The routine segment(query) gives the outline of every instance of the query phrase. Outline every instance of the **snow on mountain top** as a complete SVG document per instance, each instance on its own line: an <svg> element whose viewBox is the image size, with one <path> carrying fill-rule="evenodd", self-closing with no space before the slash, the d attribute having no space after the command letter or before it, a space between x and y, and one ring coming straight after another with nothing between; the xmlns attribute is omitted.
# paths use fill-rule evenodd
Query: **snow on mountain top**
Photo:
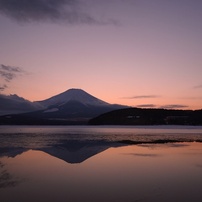
<svg viewBox="0 0 202 202"><path fill-rule="evenodd" d="M60 94L54 96L48 99L41 101L39 101L39 103L45 106L57 105L61 105L66 103L70 101L77 101L82 103L83 104L90 105L101 106L105 105L109 105L109 103L103 101L89 94L83 90L81 89L70 89Z"/></svg>

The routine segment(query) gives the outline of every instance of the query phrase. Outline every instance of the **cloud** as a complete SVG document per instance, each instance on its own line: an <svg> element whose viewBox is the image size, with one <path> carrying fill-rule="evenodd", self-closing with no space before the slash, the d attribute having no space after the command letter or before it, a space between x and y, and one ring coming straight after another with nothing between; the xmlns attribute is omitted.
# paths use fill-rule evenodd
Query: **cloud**
<svg viewBox="0 0 202 202"><path fill-rule="evenodd" d="M5 90L5 89L9 87L5 84L1 85L0 86L0 92Z"/></svg>
<svg viewBox="0 0 202 202"><path fill-rule="evenodd" d="M125 97L122 99L140 99L153 98L157 98L161 96L155 95L139 95L139 96Z"/></svg>
<svg viewBox="0 0 202 202"><path fill-rule="evenodd" d="M42 22L46 21L53 22L64 22L70 24L113 24L117 23L113 20L109 20L104 22L97 20L89 14L84 12L81 8L84 3L79 0L30 0L32 1L26 0L0 0L0 13L20 22Z"/></svg>
<svg viewBox="0 0 202 202"><path fill-rule="evenodd" d="M153 104L142 104L140 105L136 105L136 107L143 108L155 108L157 106Z"/></svg>
<svg viewBox="0 0 202 202"><path fill-rule="evenodd" d="M4 84L0 84L0 91L3 91L8 88L7 84L5 84L10 82L15 78L20 75L26 74L26 72L19 67L14 67L1 64L0 67L0 78L2 79L3 83Z"/></svg>
<svg viewBox="0 0 202 202"><path fill-rule="evenodd" d="M192 88L197 89L198 89L202 88L202 83L201 85L197 85Z"/></svg>
<svg viewBox="0 0 202 202"><path fill-rule="evenodd" d="M131 153L131 155L133 155L141 157L158 157L162 155L156 154L151 154L137 153Z"/></svg>
<svg viewBox="0 0 202 202"><path fill-rule="evenodd" d="M17 75L19 75L26 72L23 71L25 70L23 70L19 67L14 67L8 66L1 64L0 67L0 77L4 79L5 82L9 82L14 79Z"/></svg>
<svg viewBox="0 0 202 202"><path fill-rule="evenodd" d="M173 105L164 105L159 108L170 109L177 109L190 107L186 105L175 104L171 104Z"/></svg>
<svg viewBox="0 0 202 202"><path fill-rule="evenodd" d="M192 96L188 96L190 97L181 97L181 99L185 99L194 100L201 100L202 98L202 96L194 96L196 97Z"/></svg>
<svg viewBox="0 0 202 202"><path fill-rule="evenodd" d="M178 104L164 105L160 106L152 104L139 104L141 105L136 105L136 107L141 108L156 108L171 109L176 109L187 108L190 106Z"/></svg>

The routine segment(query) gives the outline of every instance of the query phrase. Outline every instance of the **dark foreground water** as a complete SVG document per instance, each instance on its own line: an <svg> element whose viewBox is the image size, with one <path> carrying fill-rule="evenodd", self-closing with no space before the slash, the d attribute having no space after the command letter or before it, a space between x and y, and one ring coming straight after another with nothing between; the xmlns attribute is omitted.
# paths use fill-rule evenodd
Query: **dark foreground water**
<svg viewBox="0 0 202 202"><path fill-rule="evenodd" d="M202 127L174 126L121 127L116 126L112 127L104 126L97 127L79 126L57 127L46 126L42 127L30 126L0 126L0 202L44 202L48 201L63 202L147 202L176 202L180 201L185 202L202 202Z"/></svg>

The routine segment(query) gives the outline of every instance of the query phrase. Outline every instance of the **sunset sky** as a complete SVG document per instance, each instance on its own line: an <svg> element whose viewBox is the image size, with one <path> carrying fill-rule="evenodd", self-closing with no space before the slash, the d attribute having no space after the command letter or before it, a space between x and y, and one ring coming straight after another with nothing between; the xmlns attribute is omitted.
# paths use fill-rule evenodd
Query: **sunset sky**
<svg viewBox="0 0 202 202"><path fill-rule="evenodd" d="M0 94L15 94L31 101L43 100L72 88L79 88L107 102L140 107L157 107L187 109L202 109L202 0L31 0L0 0Z"/></svg>

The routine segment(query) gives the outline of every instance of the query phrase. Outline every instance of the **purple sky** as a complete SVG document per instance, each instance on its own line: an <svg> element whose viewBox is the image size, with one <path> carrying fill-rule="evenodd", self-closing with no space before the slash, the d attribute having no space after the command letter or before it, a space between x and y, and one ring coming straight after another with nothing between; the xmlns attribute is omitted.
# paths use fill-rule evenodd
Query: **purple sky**
<svg viewBox="0 0 202 202"><path fill-rule="evenodd" d="M202 0L56 0L26 0L0 0L0 94L16 94L32 101L42 100L71 88L80 88L97 97L109 103L116 103L142 107L155 107L197 109L202 108L202 27Z"/></svg>

